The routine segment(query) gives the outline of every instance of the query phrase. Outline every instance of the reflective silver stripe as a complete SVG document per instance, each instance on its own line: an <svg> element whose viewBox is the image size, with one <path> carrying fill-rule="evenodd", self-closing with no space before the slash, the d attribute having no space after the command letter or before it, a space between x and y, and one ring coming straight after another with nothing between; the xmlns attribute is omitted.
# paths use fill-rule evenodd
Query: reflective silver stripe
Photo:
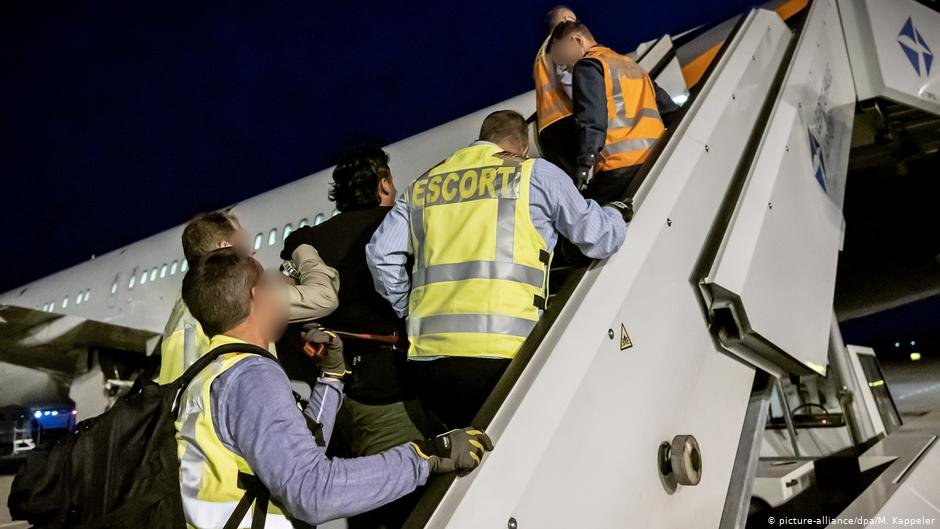
<svg viewBox="0 0 940 529"><path fill-rule="evenodd" d="M442 264L416 270L413 280L414 287L418 287L433 283L464 280L469 279L488 279L505 280L523 283L542 288L544 280L544 270L508 262L480 261L470 261L470 262Z"/></svg>
<svg viewBox="0 0 940 529"><path fill-rule="evenodd" d="M513 262L515 226L515 215L517 199L520 193L522 168L521 164L507 161L506 166L514 166L516 170L509 182L510 191L505 197L500 195L498 202L496 234L496 261Z"/></svg>
<svg viewBox="0 0 940 529"><path fill-rule="evenodd" d="M188 525L201 529L214 529L223 527L239 502L213 502L183 496L183 509ZM265 529L292 529L294 525L283 515L267 513L265 517ZM252 505L237 527L242 528L247 528L251 526L254 505Z"/></svg>
<svg viewBox="0 0 940 529"><path fill-rule="evenodd" d="M195 428L198 417L198 412L187 414L181 429L181 436L188 440L184 448L184 453L181 459L181 492L183 497L198 497L201 477L201 466L204 460L197 452L195 437Z"/></svg>
<svg viewBox="0 0 940 529"><path fill-rule="evenodd" d="M181 437L185 440L184 451L180 461L181 467L181 493L183 497L198 497L202 475L202 465L205 460L204 454L199 449L196 437L196 425L199 415L208 404L202 402L202 394L205 377L197 376L187 387L181 399L180 412L183 422L180 432ZM210 364L210 369L217 369L221 359L217 359Z"/></svg>
<svg viewBox="0 0 940 529"><path fill-rule="evenodd" d="M625 128L634 126L643 118L654 118L660 120L662 119L657 109L643 108L638 111L636 116L632 117L625 117L624 112L622 98L616 102L617 108L617 114L613 119L609 120L608 129Z"/></svg>
<svg viewBox="0 0 940 529"><path fill-rule="evenodd" d="M605 61L611 74L613 80L617 80L621 76L630 79L639 79L643 77L644 73L641 67L638 66L634 67L628 64L625 68L621 69L619 66L599 57L595 57L595 59Z"/></svg>
<svg viewBox="0 0 940 529"><path fill-rule="evenodd" d="M514 246L516 198L500 198L498 202L497 222L496 231L496 260L504 262L513 262Z"/></svg>
<svg viewBox="0 0 940 529"><path fill-rule="evenodd" d="M638 139L633 139L623 140L606 146L600 153L604 156L608 156L624 152L643 150L651 147L656 143L657 139L653 138L640 138Z"/></svg>
<svg viewBox="0 0 940 529"><path fill-rule="evenodd" d="M415 241L413 252L415 263L419 266L423 266L424 262L422 257L425 238L424 225L424 211L422 207L411 208L410 217L412 231Z"/></svg>
<svg viewBox="0 0 940 529"><path fill-rule="evenodd" d="M614 117L608 120L608 130L635 126L643 118L654 118L662 120L658 110L654 108L641 108L635 116L629 116L626 112L620 77L631 79L641 79L643 74L639 66L634 67L630 65L623 69L599 57L595 57L606 65L610 77L611 87L611 96L614 102L615 110Z"/></svg>
<svg viewBox="0 0 940 529"><path fill-rule="evenodd" d="M415 240L413 251L415 262L418 266L423 265L422 252L425 237L423 215L423 207L410 202L414 193L413 188L416 182L423 178L427 178L430 173L429 171L414 181L407 191L408 195L409 215L411 226L412 234Z"/></svg>
<svg viewBox="0 0 940 529"><path fill-rule="evenodd" d="M423 317L410 317L408 321L408 332L410 336L418 336L430 334L467 332L472 333L501 334L514 336L527 337L537 321L522 318L500 315L474 314L448 314Z"/></svg>

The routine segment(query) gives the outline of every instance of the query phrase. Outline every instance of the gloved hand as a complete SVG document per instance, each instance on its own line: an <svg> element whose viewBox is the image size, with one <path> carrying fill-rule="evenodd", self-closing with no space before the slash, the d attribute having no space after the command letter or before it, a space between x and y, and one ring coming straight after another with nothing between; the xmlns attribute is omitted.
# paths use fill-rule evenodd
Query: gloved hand
<svg viewBox="0 0 940 529"><path fill-rule="evenodd" d="M492 451L494 446L490 438L482 431L469 427L468 428L451 430L432 439L417 441L411 443L417 454L429 461L431 474L439 474L457 471L459 475L465 475L477 467L486 451Z"/></svg>
<svg viewBox="0 0 940 529"><path fill-rule="evenodd" d="M590 179L591 170L591 166L583 166L578 168L573 179L575 187L580 191L582 191L586 188L588 180Z"/></svg>
<svg viewBox="0 0 940 529"><path fill-rule="evenodd" d="M634 214L633 203L632 198L629 198L622 201L613 201L605 204L606 207L610 207L618 210L627 223L631 222Z"/></svg>
<svg viewBox="0 0 940 529"><path fill-rule="evenodd" d="M309 354L317 359L323 375L334 378L341 379L347 372L343 354L343 345L341 340L336 334L313 321L303 326L304 331L302 336L306 344L304 349Z"/></svg>

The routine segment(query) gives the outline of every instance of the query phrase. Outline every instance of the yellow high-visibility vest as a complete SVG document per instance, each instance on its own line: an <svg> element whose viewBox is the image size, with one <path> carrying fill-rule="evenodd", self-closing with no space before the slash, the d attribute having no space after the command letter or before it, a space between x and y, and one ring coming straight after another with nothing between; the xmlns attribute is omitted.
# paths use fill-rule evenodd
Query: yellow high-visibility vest
<svg viewBox="0 0 940 529"><path fill-rule="evenodd" d="M560 120L573 114L573 103L556 76L555 65L546 51L547 46L551 37L549 36L545 41L537 54L534 65L534 73L536 96L537 124L539 133L546 127Z"/></svg>
<svg viewBox="0 0 940 529"><path fill-rule="evenodd" d="M194 378L182 395L180 403L180 410L176 425L178 449L181 465L180 484L184 511L188 527L199 529L214 529L223 527L246 491L238 487L237 477L239 472L255 475L244 459L227 448L218 437L212 418L210 396L211 383L220 375L242 360L257 355L234 353L220 356ZM292 529L292 525L273 502L268 504L265 528ZM237 339L222 335L215 335L210 342L210 349L229 343L245 343ZM238 527L250 528L254 505Z"/></svg>
<svg viewBox="0 0 940 529"><path fill-rule="evenodd" d="M191 314L183 301L179 299L174 306L164 332L164 337L161 343L161 366L158 378L158 384L167 384L177 379L196 360L208 351L209 339L205 334L200 324Z"/></svg>
<svg viewBox="0 0 940 529"><path fill-rule="evenodd" d="M599 60L603 69L608 115L608 122L605 146L600 152L595 167L595 172L607 171L641 164L646 160L652 147L664 131L664 126L657 107L655 90L649 76L635 61L606 47L594 46L588 52L584 58Z"/></svg>
<svg viewBox="0 0 940 529"><path fill-rule="evenodd" d="M409 356L444 356L512 358L538 320L547 288L547 268L551 258L544 240L533 224L529 211L530 176L534 161L503 152L499 146L486 142L479 142L455 152L452 156L411 183L406 191L411 225L411 240L415 258L409 303L408 332L410 343Z"/></svg>

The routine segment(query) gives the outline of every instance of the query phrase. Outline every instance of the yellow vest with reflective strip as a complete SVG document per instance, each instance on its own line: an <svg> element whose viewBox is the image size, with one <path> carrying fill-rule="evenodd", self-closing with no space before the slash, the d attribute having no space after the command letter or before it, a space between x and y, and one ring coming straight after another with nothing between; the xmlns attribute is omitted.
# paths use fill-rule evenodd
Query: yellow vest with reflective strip
<svg viewBox="0 0 940 529"><path fill-rule="evenodd" d="M545 242L534 226L529 213L530 176L534 161L506 154L496 144L480 142L457 151L448 159L411 183L406 192L411 224L411 237L415 260L409 302L408 329L411 356L443 356L512 358L538 320L547 285L547 268L550 258Z"/></svg>
<svg viewBox="0 0 940 529"><path fill-rule="evenodd" d="M181 465L181 489L184 511L188 527L200 529L222 528L246 491L237 487L237 477L239 472L254 474L243 457L228 449L219 438L212 420L210 396L211 384L217 377L239 362L257 355L233 353L220 356L195 377L181 396L179 415L176 424L178 449ZM272 499L267 511L265 529L292 529L290 522L274 504ZM210 349L228 343L243 343L236 339L218 334L210 341ZM238 527L249 528L254 505Z"/></svg>
<svg viewBox="0 0 940 529"><path fill-rule="evenodd" d="M167 324L161 344L161 366L158 378L158 384L167 384L177 379L196 360L208 351L209 340L198 321L193 317L182 300L178 300Z"/></svg>

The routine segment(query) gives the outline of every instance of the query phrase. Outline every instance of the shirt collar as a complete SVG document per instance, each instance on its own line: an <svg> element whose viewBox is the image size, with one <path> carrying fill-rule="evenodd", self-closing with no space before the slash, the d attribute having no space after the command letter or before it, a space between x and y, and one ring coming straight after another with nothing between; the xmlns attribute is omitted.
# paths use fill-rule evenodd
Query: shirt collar
<svg viewBox="0 0 940 529"><path fill-rule="evenodd" d="M247 343L242 340L222 334L217 334L210 339L209 346L209 350L213 349L219 346L238 343Z"/></svg>

